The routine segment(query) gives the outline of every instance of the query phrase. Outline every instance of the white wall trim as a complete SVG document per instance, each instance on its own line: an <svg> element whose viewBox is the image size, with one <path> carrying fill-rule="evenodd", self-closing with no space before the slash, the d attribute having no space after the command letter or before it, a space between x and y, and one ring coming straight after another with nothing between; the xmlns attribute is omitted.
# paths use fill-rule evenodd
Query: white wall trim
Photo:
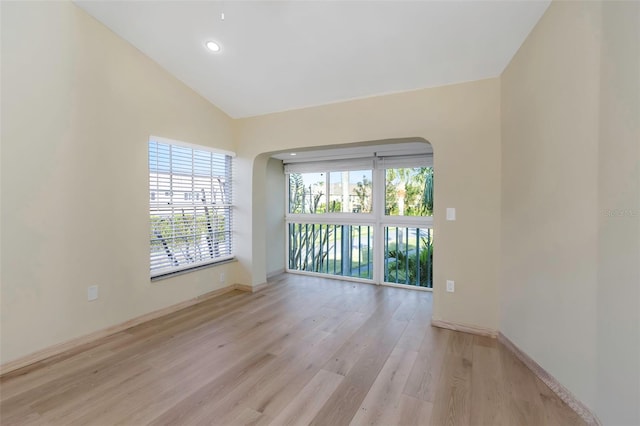
<svg viewBox="0 0 640 426"><path fill-rule="evenodd" d="M433 289L431 288L414 285L406 284L402 284L390 282L386 282L382 281L380 285L397 288L420 291L429 292L433 292Z"/></svg>
<svg viewBox="0 0 640 426"><path fill-rule="evenodd" d="M236 284L234 285L234 289L251 293L256 293L265 289L270 284L266 282L263 283L251 286L250 285L240 284Z"/></svg>
<svg viewBox="0 0 640 426"><path fill-rule="evenodd" d="M296 275L301 275L313 277L323 278L335 280L344 281L354 282L366 284L377 285L373 280L355 277L346 276L329 274L325 273L296 270L293 270L286 267L286 273Z"/></svg>
<svg viewBox="0 0 640 426"><path fill-rule="evenodd" d="M168 315L172 313L234 290L253 292L261 290L261 288L248 289L244 286L237 284L233 284L222 288L211 291L182 302L144 314L119 324L96 331L43 349L0 365L0 377L11 372L45 360L91 343L102 338L115 334L149 321Z"/></svg>
<svg viewBox="0 0 640 426"><path fill-rule="evenodd" d="M497 337L499 341L519 359L565 403L583 419L589 426L601 426L601 423L595 414L555 378L507 337L500 332Z"/></svg>
<svg viewBox="0 0 640 426"><path fill-rule="evenodd" d="M278 276L285 273L286 272L284 267L267 273L267 281L269 281Z"/></svg>
<svg viewBox="0 0 640 426"><path fill-rule="evenodd" d="M436 327L448 329L450 330L468 333L476 335L489 337L494 338L498 335L498 331L493 329L486 328L468 324L463 324L432 318L431 325Z"/></svg>

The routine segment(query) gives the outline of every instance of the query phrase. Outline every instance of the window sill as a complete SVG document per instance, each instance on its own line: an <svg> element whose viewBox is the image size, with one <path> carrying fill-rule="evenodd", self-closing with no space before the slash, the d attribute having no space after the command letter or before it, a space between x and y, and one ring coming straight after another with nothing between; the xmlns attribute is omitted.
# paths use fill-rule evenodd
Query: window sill
<svg viewBox="0 0 640 426"><path fill-rule="evenodd" d="M233 258L231 258L195 266L191 268L188 268L176 271L169 272L159 275L151 277L149 281L154 282L159 281L200 270L218 266L229 263L237 262L237 260L234 256Z"/></svg>

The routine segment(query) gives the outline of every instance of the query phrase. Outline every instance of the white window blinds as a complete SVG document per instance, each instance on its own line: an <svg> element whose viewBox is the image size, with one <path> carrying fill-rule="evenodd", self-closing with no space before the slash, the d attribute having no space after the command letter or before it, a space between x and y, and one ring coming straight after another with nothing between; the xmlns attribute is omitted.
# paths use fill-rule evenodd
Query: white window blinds
<svg viewBox="0 0 640 426"><path fill-rule="evenodd" d="M233 257L232 184L232 156L228 153L219 153L153 138L149 142L149 187L150 225L150 265L151 277L156 277L228 259Z"/></svg>

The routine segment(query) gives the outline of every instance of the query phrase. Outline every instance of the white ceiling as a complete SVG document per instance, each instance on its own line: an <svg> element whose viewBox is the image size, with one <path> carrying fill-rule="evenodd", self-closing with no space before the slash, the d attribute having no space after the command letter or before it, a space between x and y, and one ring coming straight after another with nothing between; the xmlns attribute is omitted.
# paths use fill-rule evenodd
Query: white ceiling
<svg viewBox="0 0 640 426"><path fill-rule="evenodd" d="M390 93L437 86L498 76L503 70L548 6L551 1L502 0L498 1L153 1L75 1L78 5L150 57L175 76L234 118L245 117ZM206 40L214 40L222 44L222 51L216 54L203 48ZM225 21L219 16L224 11Z"/></svg>

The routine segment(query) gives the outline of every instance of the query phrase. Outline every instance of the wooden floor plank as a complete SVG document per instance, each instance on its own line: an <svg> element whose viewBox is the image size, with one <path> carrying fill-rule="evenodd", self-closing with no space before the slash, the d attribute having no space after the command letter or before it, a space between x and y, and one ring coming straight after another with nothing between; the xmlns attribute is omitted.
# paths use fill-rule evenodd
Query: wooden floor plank
<svg viewBox="0 0 640 426"><path fill-rule="evenodd" d="M0 423L4 425L125 425L168 424L249 425L312 424L333 426L370 424L403 425L512 424L525 425L582 425L581 419L496 340L431 327L432 293L284 274L259 293L230 292L13 372L0 379Z"/></svg>
<svg viewBox="0 0 640 426"><path fill-rule="evenodd" d="M356 413L360 405L371 387L402 333L406 327L407 323L402 321L389 320L386 325L380 325L380 331L371 337L371 341L366 345L371 349L363 353L346 375L344 380L310 424L316 425L325 425L348 424Z"/></svg>
<svg viewBox="0 0 640 426"><path fill-rule="evenodd" d="M431 425L431 419L433 407L433 403L427 402L402 394L401 393L399 406L394 414L394 418L390 420L389 424L401 426L414 426Z"/></svg>
<svg viewBox="0 0 640 426"><path fill-rule="evenodd" d="M501 363L501 369L503 377L502 386L504 386L505 392L510 395L509 402L505 412L506 420L508 424L519 424L524 426L529 425L533 426L543 424L545 424L545 419L544 406L537 389L536 378L526 366L509 351L501 345L498 349Z"/></svg>
<svg viewBox="0 0 640 426"><path fill-rule="evenodd" d="M417 359L413 367L403 393L409 396L420 399L427 402L433 402L438 385L449 343L449 338L453 333L449 330L442 329L426 326L422 342Z"/></svg>
<svg viewBox="0 0 640 426"><path fill-rule="evenodd" d="M392 424L400 403L400 398L404 387L409 376L410 371L417 357L417 352L413 351L407 351L401 348L396 348L391 353L352 420L350 425L388 425Z"/></svg>
<svg viewBox="0 0 640 426"><path fill-rule="evenodd" d="M318 345L311 347L311 351L300 357L295 362L288 365L288 369L282 374L275 378L265 387L253 389L243 397L246 404L268 415L275 417L298 393L319 370L343 343L350 336L366 321L367 315L356 312L333 333L323 339Z"/></svg>
<svg viewBox="0 0 640 426"><path fill-rule="evenodd" d="M571 410L568 410L566 406L546 384L540 380L536 378L536 386L544 408L544 412L545 424L552 426L563 426L580 425L583 421L577 413Z"/></svg>
<svg viewBox="0 0 640 426"><path fill-rule="evenodd" d="M487 344L487 339L495 342L495 339L475 336L474 340L471 385L470 418L478 424L487 425L509 425L504 415L507 408L505 405L506 399L504 392L504 388L501 384L503 380L500 364L500 356L496 345Z"/></svg>
<svg viewBox="0 0 640 426"><path fill-rule="evenodd" d="M168 425L189 423L192 418L197 416L200 409L204 406L224 397L229 392L245 380L249 380L253 371L257 370L263 365L269 362L275 356L267 353L257 353L256 355L240 363L226 371L223 375L205 385L194 392L188 393L185 398L152 422L149 424L156 425Z"/></svg>
<svg viewBox="0 0 640 426"><path fill-rule="evenodd" d="M453 333L450 337L433 405L433 410L431 420L431 424L452 426L459 425L470 425L470 417L471 380L473 347L473 336L465 333Z"/></svg>
<svg viewBox="0 0 640 426"><path fill-rule="evenodd" d="M272 426L290 426L304 424L309 424L314 417L327 400L333 393L344 378L344 376L324 370L320 370L293 400L280 413L271 423Z"/></svg>
<svg viewBox="0 0 640 426"><path fill-rule="evenodd" d="M202 426L214 424L216 425L235 426L248 426L259 425L264 421L265 417L263 414L247 407L241 407L239 410L232 412L230 416L227 416L220 419L213 419L207 422L201 422Z"/></svg>
<svg viewBox="0 0 640 426"><path fill-rule="evenodd" d="M381 307L377 310L368 318L366 323L351 337L329 361L323 368L339 374L346 375L361 356L366 353L374 350L377 344L377 336L380 331L386 324L390 322L395 311L400 305L399 301Z"/></svg>

